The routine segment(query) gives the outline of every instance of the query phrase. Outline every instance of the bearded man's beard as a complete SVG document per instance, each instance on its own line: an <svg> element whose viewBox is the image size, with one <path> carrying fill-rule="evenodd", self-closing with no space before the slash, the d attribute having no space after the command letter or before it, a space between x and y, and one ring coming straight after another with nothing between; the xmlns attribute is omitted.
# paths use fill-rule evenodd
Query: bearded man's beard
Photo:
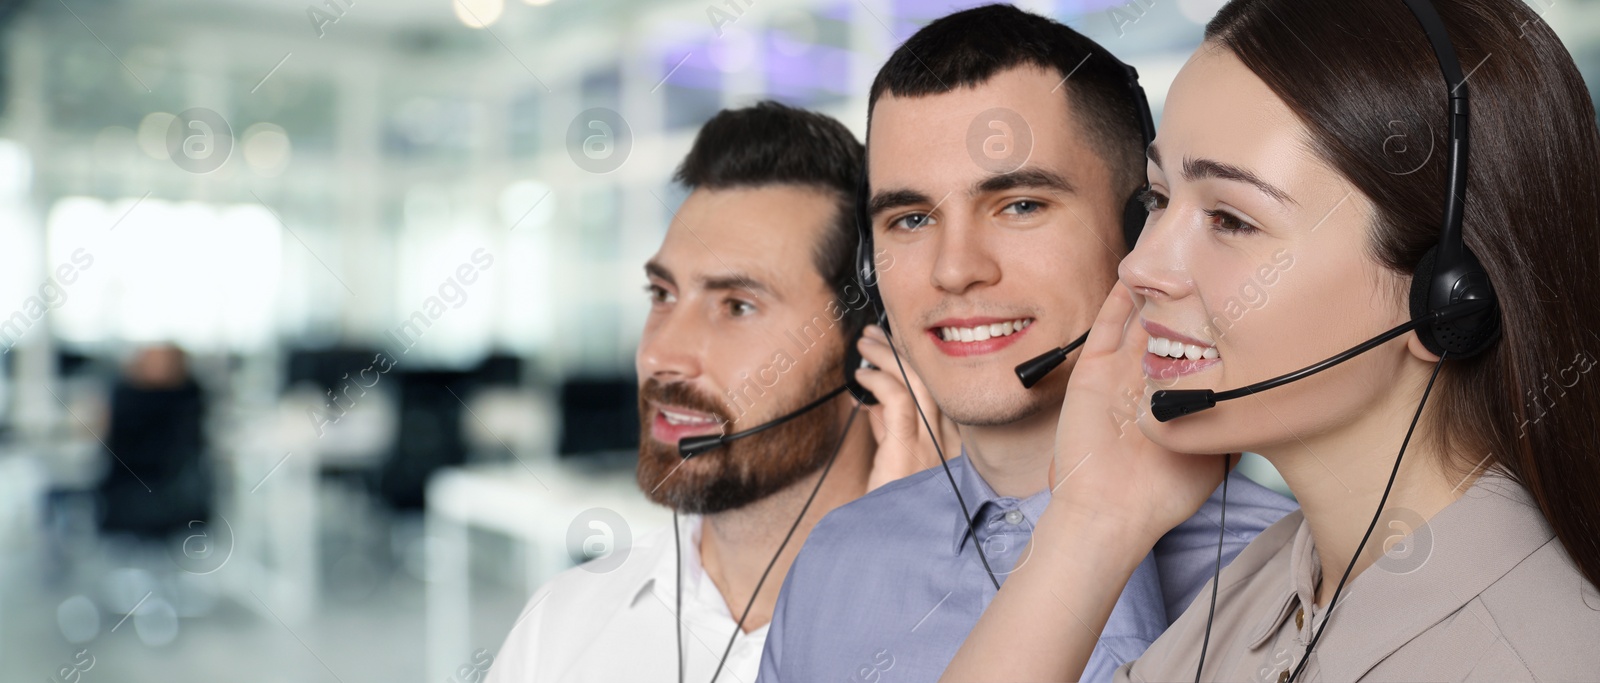
<svg viewBox="0 0 1600 683"><path fill-rule="evenodd" d="M751 392L752 405L746 407L742 423L732 424L728 405L683 383L661 383L651 377L639 390L641 429L637 482L650 500L688 514L711 514L741 508L788 487L824 466L839 436L840 420L829 402L780 425L685 460L678 454L677 445L658 442L651 436L652 403L674 405L715 416L728 433L750 428L793 411L831 390L839 383L826 379L840 377L839 362L824 365L836 372L823 372L805 382L794 382L795 378L780 378L778 386L766 388L764 397ZM781 396L776 390L787 384L807 387L804 391Z"/></svg>

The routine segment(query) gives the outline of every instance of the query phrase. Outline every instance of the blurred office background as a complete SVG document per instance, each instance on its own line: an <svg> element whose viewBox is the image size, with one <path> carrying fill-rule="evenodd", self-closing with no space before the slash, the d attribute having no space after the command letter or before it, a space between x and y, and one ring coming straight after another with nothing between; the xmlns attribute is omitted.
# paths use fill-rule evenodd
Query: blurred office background
<svg viewBox="0 0 1600 683"><path fill-rule="evenodd" d="M974 2L891 0L307 0L0 0L0 504L0 681L479 681L533 588L554 573L651 529L667 518L633 487L632 453L637 437L632 353L647 309L642 269L684 193L668 179L699 125L720 108L771 98L832 113L861 134L869 80L893 48L928 20ZM1156 107L1219 1L1030 0L1019 5L1072 24L1135 64ZM1533 0L1593 80L1600 65L1600 2Z"/></svg>

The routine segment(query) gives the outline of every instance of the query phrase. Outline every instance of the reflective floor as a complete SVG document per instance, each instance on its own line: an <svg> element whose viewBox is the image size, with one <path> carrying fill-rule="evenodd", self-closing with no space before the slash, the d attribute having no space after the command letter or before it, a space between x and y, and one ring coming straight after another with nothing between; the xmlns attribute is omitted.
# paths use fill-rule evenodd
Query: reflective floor
<svg viewBox="0 0 1600 683"><path fill-rule="evenodd" d="M390 525L395 551L324 532L320 595L303 619L248 589L242 599L222 586L227 569L203 575L180 570L163 548L69 530L12 538L0 561L0 681L116 681L120 683L191 681L336 682L424 680L426 580L422 576L420 523L404 522ZM514 554L498 539L488 537L474 540L471 651L461 653L462 665L472 665L477 649L493 657L528 594L515 578Z"/></svg>

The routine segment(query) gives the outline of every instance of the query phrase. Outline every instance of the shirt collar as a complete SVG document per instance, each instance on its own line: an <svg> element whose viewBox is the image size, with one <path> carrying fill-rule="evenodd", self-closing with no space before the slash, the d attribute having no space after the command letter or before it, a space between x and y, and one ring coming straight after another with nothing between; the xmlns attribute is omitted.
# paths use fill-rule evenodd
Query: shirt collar
<svg viewBox="0 0 1600 683"><path fill-rule="evenodd" d="M1308 678L1335 681L1360 679L1374 666L1422 632L1451 616L1554 537L1530 493L1503 473L1485 472L1462 497L1410 532L1408 540L1392 545L1391 553L1403 547L1406 555L1390 554L1348 582L1306 672ZM1314 587L1320 566L1310 540L1309 527L1303 520L1290 550L1290 574L1283 589L1284 608L1258 626L1251 634L1264 641L1291 612L1303 588ZM1319 612L1313 624L1320 627L1323 618ZM1371 542L1383 542L1376 534Z"/></svg>
<svg viewBox="0 0 1600 683"><path fill-rule="evenodd" d="M1288 545L1287 568L1287 578L1279 590L1279 598L1270 603L1279 606L1276 610L1267 614L1246 636L1247 647L1254 649L1259 648L1278 633L1284 620L1295 611L1297 605L1313 605L1321 572L1320 559L1314 546L1309 526L1302 517ZM1298 510L1292 514L1302 514Z"/></svg>
<svg viewBox="0 0 1600 683"><path fill-rule="evenodd" d="M658 583L670 590L676 586L677 576L674 558L676 554L671 545L675 539L663 539L662 543L653 549L654 557L650 558L650 568L640 576L631 591L628 604L630 608L641 604L640 599L652 585ZM694 514L679 514L676 540L682 546L682 574L684 585L690 587L700 580L704 573L698 551L701 534L702 516Z"/></svg>
<svg viewBox="0 0 1600 683"><path fill-rule="evenodd" d="M963 445L961 456L948 462L950 473L958 485L961 495L973 517L972 526L981 529L991 506L1019 509L1032 529L1036 526L1050 499L1050 490L1044 489L1024 499L999 496L975 469ZM959 554L971 534L967 520L962 517L959 504L953 508L958 513L953 516L951 527L952 552Z"/></svg>

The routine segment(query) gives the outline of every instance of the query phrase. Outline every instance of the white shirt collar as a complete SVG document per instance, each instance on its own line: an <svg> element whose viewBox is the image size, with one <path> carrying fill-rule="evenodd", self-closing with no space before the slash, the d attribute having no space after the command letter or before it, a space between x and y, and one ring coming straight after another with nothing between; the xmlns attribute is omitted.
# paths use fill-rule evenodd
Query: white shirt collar
<svg viewBox="0 0 1600 683"><path fill-rule="evenodd" d="M701 534L702 515L680 514L678 518L677 538L675 542L681 543L682 553L683 583L686 595L696 594L695 589L706 576L700 561L699 550ZM669 594L673 591L677 580L674 564L674 539L664 538L661 542L651 549L649 570L642 575L632 590L629 603L630 608L637 606L640 598L654 583L659 583L663 590Z"/></svg>
<svg viewBox="0 0 1600 683"><path fill-rule="evenodd" d="M683 589L686 617L696 611L709 611L731 623L737 619L714 583L705 572L700 555L700 542L702 537L703 515L679 514L678 531L682 549ZM628 609L635 609L644 604L643 599L653 585L660 587L661 595L670 598L675 590L677 578L675 573L673 539L665 538L651 550L650 568L631 591ZM764 639L768 625L763 626L740 637Z"/></svg>

